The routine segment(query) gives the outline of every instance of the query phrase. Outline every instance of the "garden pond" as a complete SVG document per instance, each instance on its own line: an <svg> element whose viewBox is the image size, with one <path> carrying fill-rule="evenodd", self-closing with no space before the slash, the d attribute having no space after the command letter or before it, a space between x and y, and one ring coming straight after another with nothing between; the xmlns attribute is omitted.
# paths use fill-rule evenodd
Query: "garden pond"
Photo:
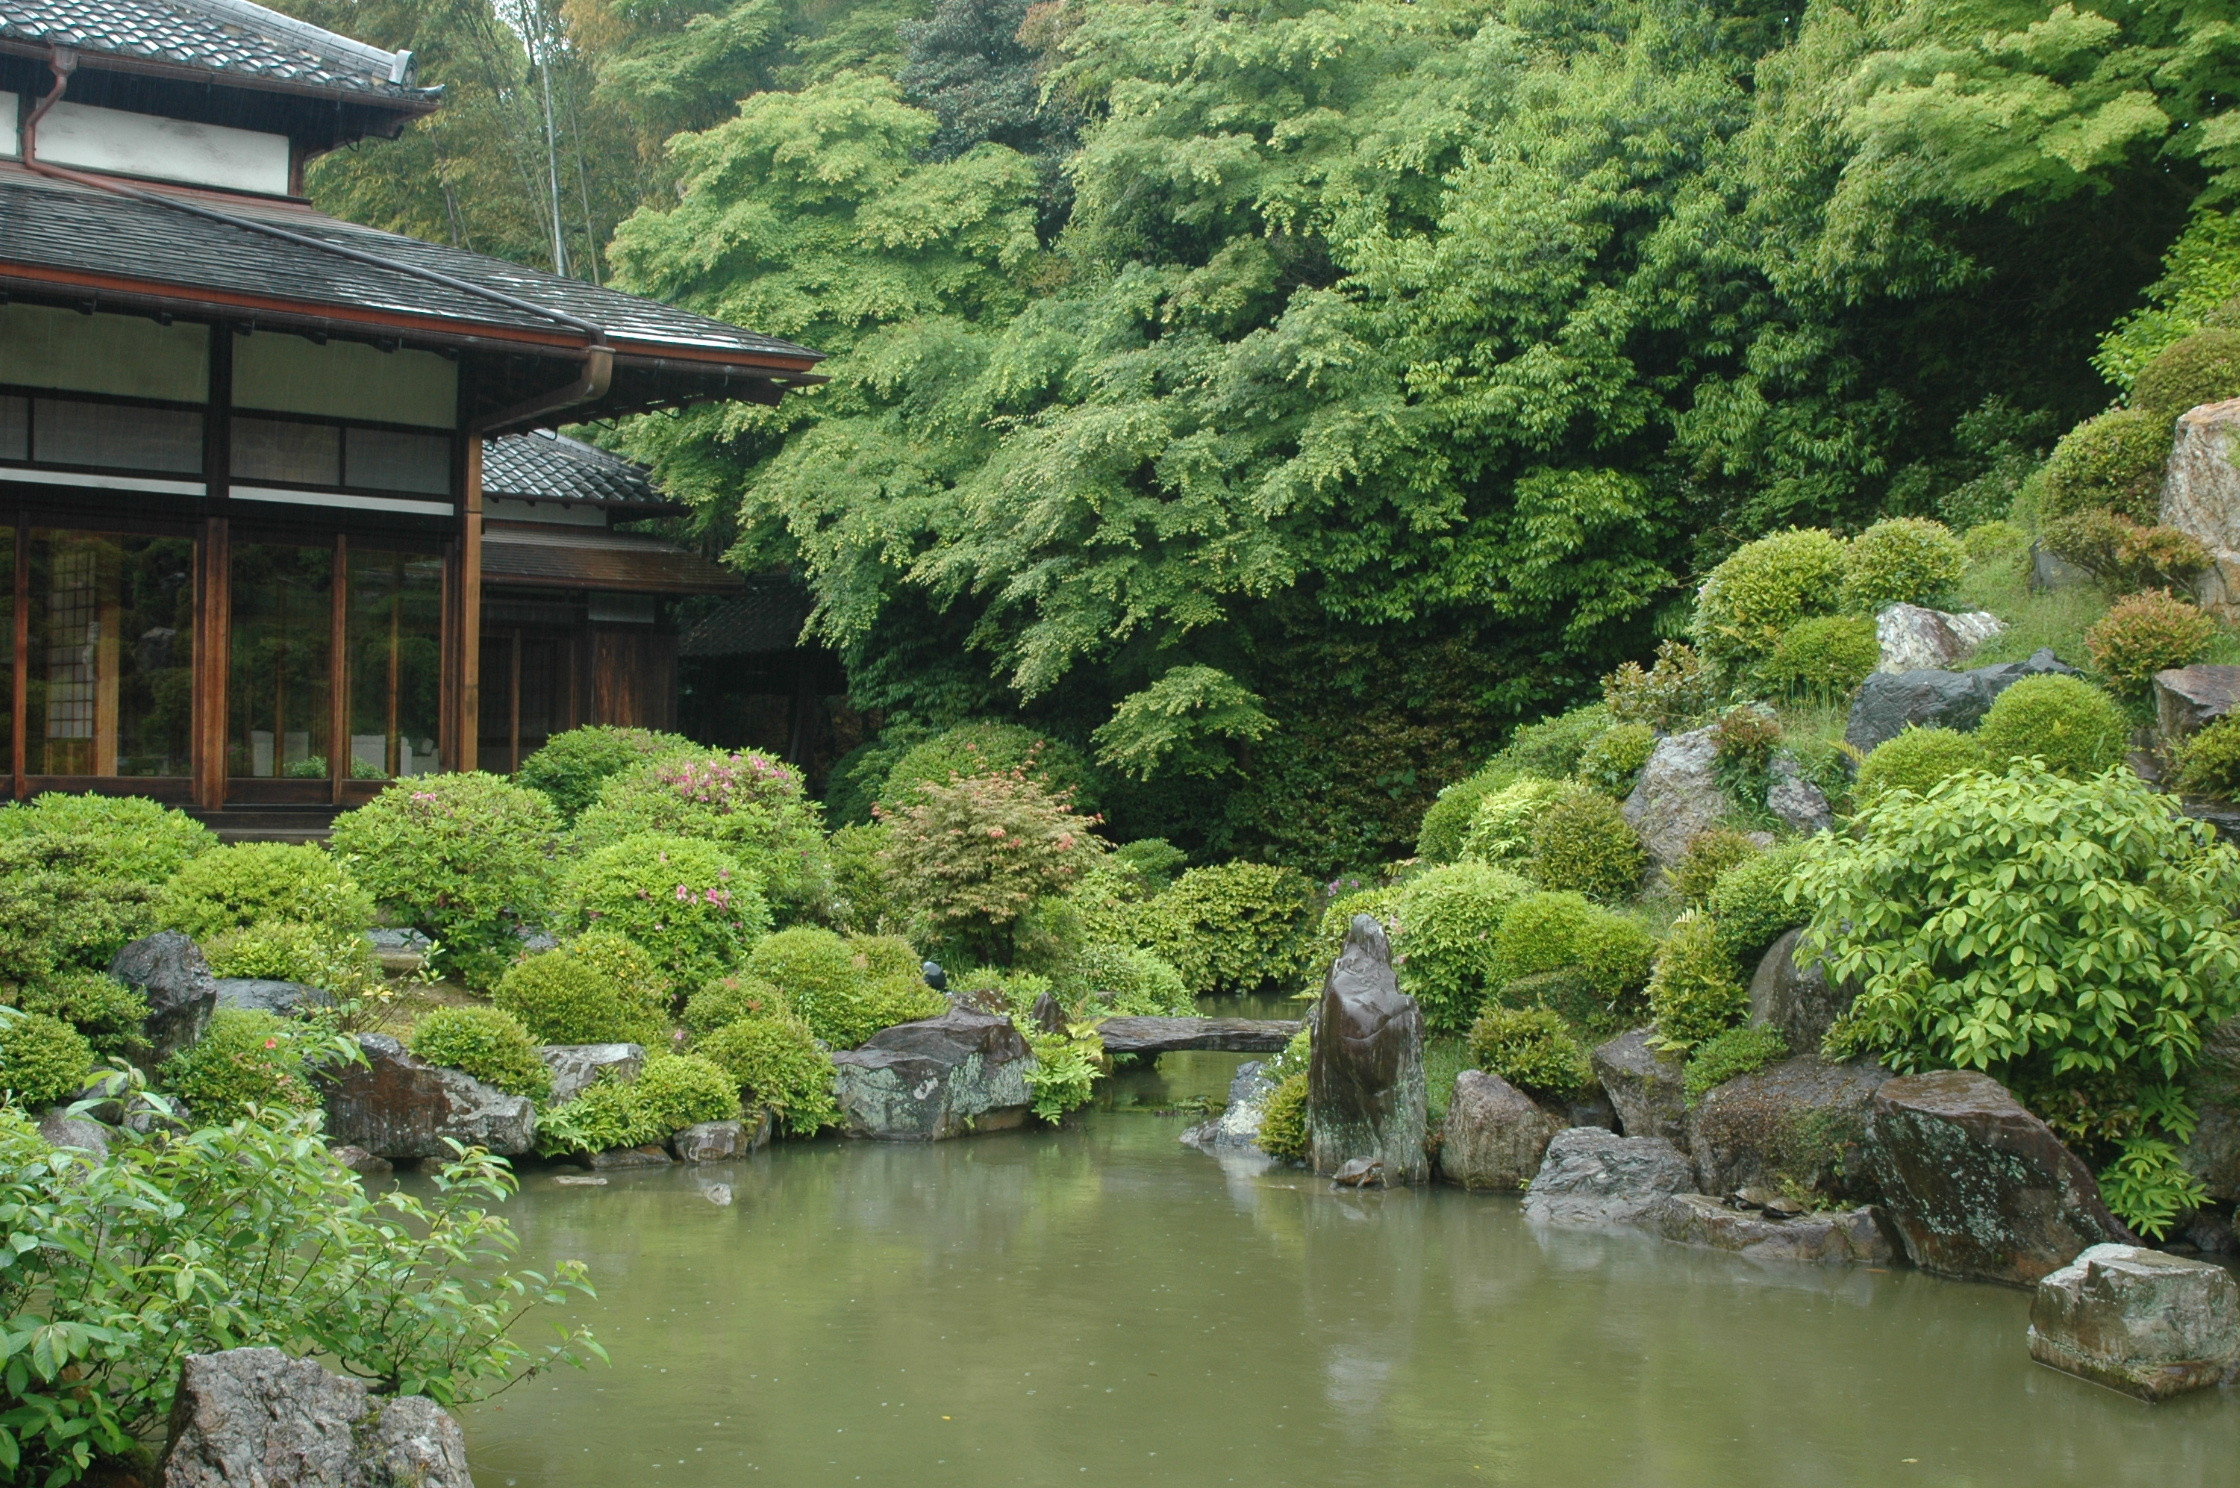
<svg viewBox="0 0 2240 1488"><path fill-rule="evenodd" d="M603 1187L559 1185L552 1169L530 1171L510 1210L531 1265L571 1257L589 1262L600 1297L585 1310L614 1363L532 1380L462 1415L482 1488L593 1488L597 1485L1135 1485L1637 1484L1663 1488L1823 1485L2229 1485L2240 1460L2240 1389L2214 1390L2151 1408L2033 1364L2024 1346L2027 1293L1910 1273L1764 1265L1633 1237L1535 1231L1514 1199L1434 1189L1343 1194L1297 1170L1222 1161L1181 1146L1174 1103L1221 1093L1238 1057L1197 1053L1122 1074L1064 1128L915 1146L828 1142L784 1145L733 1165L611 1173Z"/></svg>

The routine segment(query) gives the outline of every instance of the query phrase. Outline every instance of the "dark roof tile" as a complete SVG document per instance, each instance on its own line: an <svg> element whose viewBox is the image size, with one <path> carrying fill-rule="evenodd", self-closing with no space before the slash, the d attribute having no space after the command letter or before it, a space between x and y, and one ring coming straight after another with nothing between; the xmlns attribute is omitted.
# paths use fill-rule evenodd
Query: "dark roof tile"
<svg viewBox="0 0 2240 1488"><path fill-rule="evenodd" d="M389 53L243 0L0 0L0 38L157 62L259 82L377 96L414 104L434 95L412 85L408 54Z"/></svg>
<svg viewBox="0 0 2240 1488"><path fill-rule="evenodd" d="M591 445L555 434L541 431L485 440L482 488L488 496L539 501L560 501L618 507L652 507L673 505L654 485L643 466Z"/></svg>

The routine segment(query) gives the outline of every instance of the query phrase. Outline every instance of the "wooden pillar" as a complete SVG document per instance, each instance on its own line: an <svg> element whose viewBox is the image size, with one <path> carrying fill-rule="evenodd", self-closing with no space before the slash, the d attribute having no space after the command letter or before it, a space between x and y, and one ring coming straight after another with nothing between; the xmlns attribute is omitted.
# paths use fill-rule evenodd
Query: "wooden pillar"
<svg viewBox="0 0 2240 1488"><path fill-rule="evenodd" d="M230 536L228 519L214 516L205 522L197 575L197 637L194 652L193 705L194 799L205 808L223 806L226 793L227 687L230 659Z"/></svg>
<svg viewBox="0 0 2240 1488"><path fill-rule="evenodd" d="M329 684L330 700L328 725L331 802L339 806L343 801L343 785L351 778L352 752L349 734L351 681L347 645L347 626L349 595L349 547L347 535L339 534L335 538L331 591Z"/></svg>
<svg viewBox="0 0 2240 1488"><path fill-rule="evenodd" d="M454 589L457 598L453 613L456 641L451 651L457 682L453 688L452 739L447 754L448 768L458 771L477 770L480 718L482 492L482 441L470 431L464 438L461 528Z"/></svg>
<svg viewBox="0 0 2240 1488"><path fill-rule="evenodd" d="M26 792L28 734L27 703L30 660L29 643L30 598L29 593L30 557L30 527L27 519L19 516L15 528L13 612L12 747L15 761L11 795L20 800Z"/></svg>

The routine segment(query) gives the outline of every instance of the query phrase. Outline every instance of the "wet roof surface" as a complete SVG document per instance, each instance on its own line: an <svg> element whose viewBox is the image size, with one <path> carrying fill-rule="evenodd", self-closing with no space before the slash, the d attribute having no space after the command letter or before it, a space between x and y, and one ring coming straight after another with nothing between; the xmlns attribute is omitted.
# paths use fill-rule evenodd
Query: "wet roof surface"
<svg viewBox="0 0 2240 1488"><path fill-rule="evenodd" d="M0 37L205 70L251 81L352 92L416 104L433 95L413 85L407 68L398 66L398 56L241 0L0 0Z"/></svg>
<svg viewBox="0 0 2240 1488"><path fill-rule="evenodd" d="M635 507L670 505L653 484L645 467L591 445L555 434L536 432L485 440L482 488L486 495L527 500L551 500Z"/></svg>

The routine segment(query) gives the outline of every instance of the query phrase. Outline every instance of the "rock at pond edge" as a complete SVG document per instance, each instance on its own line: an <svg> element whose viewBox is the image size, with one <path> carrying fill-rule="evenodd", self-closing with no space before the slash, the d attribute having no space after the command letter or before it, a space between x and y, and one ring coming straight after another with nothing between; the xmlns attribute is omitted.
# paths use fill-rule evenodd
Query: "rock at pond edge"
<svg viewBox="0 0 2240 1488"><path fill-rule="evenodd" d="M363 1382L334 1375L309 1360L291 1358L276 1348L247 1348L185 1357L160 1469L163 1488L241 1488L472 1488L463 1437L455 1421L427 1398L414 1396L385 1400L371 1395Z"/></svg>
<svg viewBox="0 0 2240 1488"><path fill-rule="evenodd" d="M1550 1141L1544 1163L1525 1194L1524 1213L1529 1221L1559 1226L1597 1228L1654 1226L1656 1213L1665 1198L1691 1190L1694 1178L1686 1157L1670 1142L1660 1137L1622 1137L1599 1128L1581 1127L1558 1132Z"/></svg>
<svg viewBox="0 0 2240 1488"><path fill-rule="evenodd" d="M1591 1050L1591 1066L1616 1114L1620 1130L1628 1137L1653 1136L1684 1144L1686 1107L1683 1061L1662 1056L1650 1043L1651 1030L1645 1027L1629 1031Z"/></svg>
<svg viewBox="0 0 2240 1488"><path fill-rule="evenodd" d="M1427 1092L1423 1064L1424 1018L1415 1000L1399 991L1385 930L1372 916L1354 915L1342 950L1325 977L1309 1065L1307 1115L1312 1171L1328 1177L1356 1158L1381 1163L1382 1182L1392 1186L1417 1185L1429 1179Z"/></svg>
<svg viewBox="0 0 2240 1488"><path fill-rule="evenodd" d="M974 1133L1010 1129L1024 1125L1032 1100L1025 1076L1036 1064L1031 1050L1008 1017L956 1005L938 1017L897 1025L874 1035L862 1048L834 1054L836 1094L846 1135L881 1140L943 1140Z"/></svg>
<svg viewBox="0 0 2240 1488"><path fill-rule="evenodd" d="M407 1052L397 1039L379 1033L358 1036L367 1063L337 1066L322 1074L329 1142L338 1145L354 1145L389 1161L429 1158L448 1160L452 1155L447 1138L503 1156L516 1156L530 1151L535 1132L534 1108L528 1098L506 1094L457 1070L430 1065Z"/></svg>
<svg viewBox="0 0 2240 1488"><path fill-rule="evenodd" d="M2152 1402L2195 1389L2227 1383L2240 1375L2240 1288L2225 1268L2133 1246L2109 1243L2092 1246L2040 1281L2032 1301L2028 1339L2031 1356L2051 1367Z"/></svg>

